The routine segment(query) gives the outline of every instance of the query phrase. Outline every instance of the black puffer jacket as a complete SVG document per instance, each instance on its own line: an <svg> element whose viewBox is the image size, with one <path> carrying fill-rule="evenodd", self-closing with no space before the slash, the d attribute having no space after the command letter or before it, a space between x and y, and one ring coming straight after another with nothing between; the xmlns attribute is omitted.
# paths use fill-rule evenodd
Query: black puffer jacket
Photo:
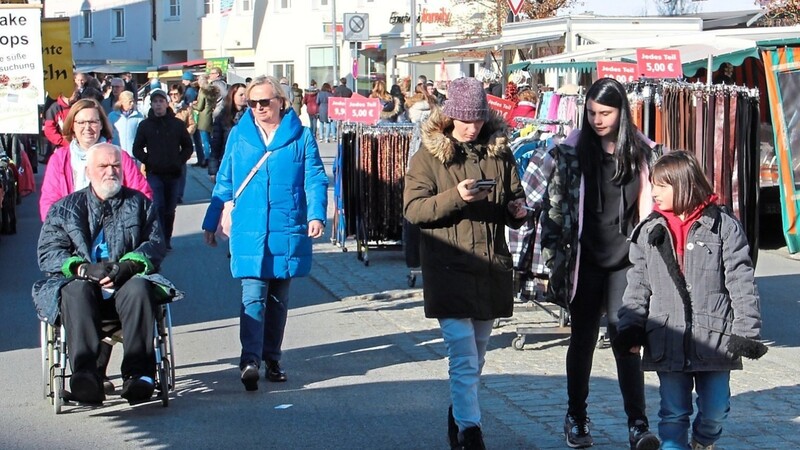
<svg viewBox="0 0 800 450"><path fill-rule="evenodd" d="M211 141L210 157L208 161L208 175L216 175L219 169L220 163L225 152L225 148L231 129L236 125L247 110L247 108L244 108L239 111L231 118L228 111L224 111L214 120Z"/></svg>
<svg viewBox="0 0 800 450"><path fill-rule="evenodd" d="M157 218L157 212L151 201L138 191L123 186L120 192L112 198L102 202L95 196L89 187L66 196L52 206L42 227L38 243L37 255L40 269L50 278L35 283L33 290L33 296L39 317L53 324L58 315L59 293L62 286L73 279L78 264L91 262L91 251L94 239L103 228L108 247L110 261L134 260L144 265L144 271L140 275L165 288L168 295L173 296L178 295L170 281L156 273L166 253L165 243Z"/></svg>
<svg viewBox="0 0 800 450"><path fill-rule="evenodd" d="M176 118L172 110L168 108L165 116L157 117L152 110L148 113L148 118L141 122L137 130L132 150L135 157L145 165L148 174L178 178L181 174L183 165L190 159L193 149L193 144L184 122Z"/></svg>

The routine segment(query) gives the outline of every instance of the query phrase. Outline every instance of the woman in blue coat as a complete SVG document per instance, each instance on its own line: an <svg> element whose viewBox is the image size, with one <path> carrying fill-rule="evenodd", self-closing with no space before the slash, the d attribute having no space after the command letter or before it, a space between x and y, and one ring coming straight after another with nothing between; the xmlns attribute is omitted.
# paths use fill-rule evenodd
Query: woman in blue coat
<svg viewBox="0 0 800 450"><path fill-rule="evenodd" d="M205 243L216 246L215 232L219 224L224 203L232 200L251 171L266 153L270 154L235 200L231 216L230 247L232 276L242 280L242 305L240 319L240 337L242 348L240 362L241 380L248 391L257 390L260 361L266 361L266 379L275 382L286 381L286 374L280 366L281 348L287 316L289 284L292 278L307 275L311 269L312 239L322 236L326 218L327 196L327 179L317 145L309 129L304 127L292 109L277 79L263 76L255 79L247 88L246 94L250 108L230 132L212 196L203 224Z"/></svg>

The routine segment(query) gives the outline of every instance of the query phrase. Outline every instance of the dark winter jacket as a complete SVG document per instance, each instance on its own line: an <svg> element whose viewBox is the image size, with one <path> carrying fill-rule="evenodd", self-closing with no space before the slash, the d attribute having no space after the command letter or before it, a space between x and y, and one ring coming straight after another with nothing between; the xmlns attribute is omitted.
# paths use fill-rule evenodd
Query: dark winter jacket
<svg viewBox="0 0 800 450"><path fill-rule="evenodd" d="M145 269L138 276L142 276L164 288L163 293L178 300L183 295L164 277L156 273L166 253L166 248L157 217L157 212L151 201L138 191L123 186L117 195L102 203L89 187L66 196L52 206L41 229L38 244L38 259L40 269L49 277L34 284L33 298L39 317L52 324L57 320L60 290L64 285L73 279L78 265L92 261L91 252L94 239L102 227L108 245L109 261L119 262L129 260L139 262Z"/></svg>
<svg viewBox="0 0 800 450"><path fill-rule="evenodd" d="M333 95L335 97L339 97L348 98L352 97L353 93L352 90L345 85L341 84L334 88Z"/></svg>
<svg viewBox="0 0 800 450"><path fill-rule="evenodd" d="M542 232L541 240L542 248L542 258L550 272L547 293L547 300L566 307L573 299L579 271L580 237L584 215L583 209L585 192L584 179L580 168L576 146L581 130L575 130L562 144L557 146L552 153L556 162L547 187L547 198L544 202L541 220ZM649 163L639 169L640 191L638 197L638 216L636 222L649 215L652 210L651 186L649 180ZM640 135L652 149L656 145L644 136ZM654 150L653 155L660 153Z"/></svg>
<svg viewBox="0 0 800 450"><path fill-rule="evenodd" d="M728 351L732 335L753 339L759 338L761 326L759 298L754 281L754 271L745 234L738 220L717 206L713 205L706 208L691 228L686 239L683 274L679 268L672 239L663 215L654 213L634 230L630 252L632 267L628 274L628 284L618 316L619 345L629 348L635 345L645 345L641 369L656 371L712 371L742 369L741 358Z"/></svg>
<svg viewBox="0 0 800 450"><path fill-rule="evenodd" d="M181 175L183 166L191 156L193 149L192 139L187 130L184 122L177 118L169 107L165 116L157 117L152 109L148 114L148 118L141 122L137 130L133 146L133 153L136 158L145 165L148 174L177 178Z"/></svg>
<svg viewBox="0 0 800 450"><path fill-rule="evenodd" d="M320 91L316 98L316 102L319 108L318 112L320 120L326 123L330 121L329 116L328 99L333 95L327 91Z"/></svg>
<svg viewBox="0 0 800 450"><path fill-rule="evenodd" d="M215 119L212 133L211 142L210 157L208 161L208 171L209 175L216 175L219 169L220 163L224 155L226 142L231 129L236 125L247 110L246 107L236 113L233 118L228 117L229 112L224 111Z"/></svg>
<svg viewBox="0 0 800 450"><path fill-rule="evenodd" d="M197 124L197 129L201 131L212 132L213 118L214 111L220 97L220 90L215 85L209 84L208 86L200 89L197 101L193 108L198 114L196 122Z"/></svg>
<svg viewBox="0 0 800 450"><path fill-rule="evenodd" d="M458 143L452 139L453 122L437 108L422 126L422 145L412 158L405 180L404 201L404 214L409 221L421 227L420 257L424 279L424 302L426 318L469 318L485 320L511 316L513 304L512 281L512 259L506 244L504 229L506 225L517 229L526 219L514 219L506 208L510 201L524 197L513 156L507 145L506 128L503 118L494 113L486 122L476 140L468 144ZM497 185L486 200L468 203L461 198L457 188L459 182L467 178L497 180Z"/></svg>

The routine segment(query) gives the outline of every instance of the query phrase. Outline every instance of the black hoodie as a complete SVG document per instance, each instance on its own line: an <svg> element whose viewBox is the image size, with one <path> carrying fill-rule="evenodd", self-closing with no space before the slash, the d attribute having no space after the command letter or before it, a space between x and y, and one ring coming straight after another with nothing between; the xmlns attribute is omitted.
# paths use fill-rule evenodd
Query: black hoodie
<svg viewBox="0 0 800 450"><path fill-rule="evenodd" d="M180 177L183 166L191 156L193 149L193 143L183 121L176 118L171 108L167 108L165 116L157 117L152 109L149 113L147 118L139 124L133 146L133 155L146 166L146 170L150 174L175 178Z"/></svg>

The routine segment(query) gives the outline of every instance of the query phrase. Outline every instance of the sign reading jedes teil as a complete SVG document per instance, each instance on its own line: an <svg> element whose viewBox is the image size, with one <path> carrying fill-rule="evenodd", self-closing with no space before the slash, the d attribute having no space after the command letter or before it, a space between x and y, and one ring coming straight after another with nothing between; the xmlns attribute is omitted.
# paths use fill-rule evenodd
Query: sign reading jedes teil
<svg viewBox="0 0 800 450"><path fill-rule="evenodd" d="M12 133L35 134L39 133L38 114L38 106L44 99L44 92L40 8L21 5L14 6L0 5L0 133Z"/></svg>
<svg viewBox="0 0 800 450"><path fill-rule="evenodd" d="M350 122L357 122L372 125L376 124L379 120L382 107L380 100L376 98L368 98L355 94L351 98L329 97L328 104L329 118L332 120L340 120Z"/></svg>
<svg viewBox="0 0 800 450"><path fill-rule="evenodd" d="M487 95L487 101L489 108L501 114L504 118L508 118L509 115L515 106L514 102L498 97L490 95Z"/></svg>
<svg viewBox="0 0 800 450"><path fill-rule="evenodd" d="M629 83L638 80L639 76L637 72L637 64L617 61L597 61L597 68L598 78L612 78L622 83Z"/></svg>
<svg viewBox="0 0 800 450"><path fill-rule="evenodd" d="M667 78L682 78L683 74L680 54L679 50L671 49L637 49L637 69L638 73L641 77L662 79Z"/></svg>

